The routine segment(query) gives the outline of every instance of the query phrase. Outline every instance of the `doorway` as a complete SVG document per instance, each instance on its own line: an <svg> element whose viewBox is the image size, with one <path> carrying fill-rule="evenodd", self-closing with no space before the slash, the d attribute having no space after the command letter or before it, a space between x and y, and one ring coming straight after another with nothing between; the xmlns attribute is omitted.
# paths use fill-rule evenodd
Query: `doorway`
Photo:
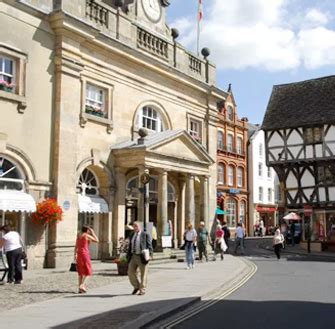
<svg viewBox="0 0 335 329"><path fill-rule="evenodd" d="M80 231L83 225L84 226L88 226L92 227L98 237L99 237L99 216L98 214L90 213L79 213L78 218L78 230ZM99 243L90 243L89 245L89 249L91 257L91 259L95 259L95 260L99 258Z"/></svg>

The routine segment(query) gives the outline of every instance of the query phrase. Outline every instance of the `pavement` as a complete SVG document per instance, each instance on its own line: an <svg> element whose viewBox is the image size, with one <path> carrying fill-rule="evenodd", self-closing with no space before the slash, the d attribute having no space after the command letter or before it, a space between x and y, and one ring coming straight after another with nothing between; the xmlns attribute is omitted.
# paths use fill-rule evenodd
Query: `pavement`
<svg viewBox="0 0 335 329"><path fill-rule="evenodd" d="M204 299L212 299L226 288L233 292L234 286L238 287L255 272L255 266L249 261L242 257L235 257L231 255L226 255L224 261L219 260L205 263L196 263L196 268L187 271L185 263L175 261L167 263L153 262L150 265L147 293L142 296L131 296L132 288L128 281L127 277L117 276L115 264L94 263L93 266L96 272L88 286L90 288L88 294L80 294L72 293L76 288L76 275L67 271L44 270L25 276L25 282L19 286L13 285L0 287L2 300L8 301L6 293L11 290L13 302L22 295L33 298L37 295L45 295L48 291L44 283L50 284L49 291L53 292L55 289L64 292L63 297L52 296L52 299L38 302L34 299L27 305L0 312L1 320L1 327L8 329L17 328L53 328L68 329L83 328L87 329L94 328L142 328ZM100 272L102 278L110 281L94 288L94 278L98 277ZM30 281L38 280L44 288L34 287L29 288Z"/></svg>

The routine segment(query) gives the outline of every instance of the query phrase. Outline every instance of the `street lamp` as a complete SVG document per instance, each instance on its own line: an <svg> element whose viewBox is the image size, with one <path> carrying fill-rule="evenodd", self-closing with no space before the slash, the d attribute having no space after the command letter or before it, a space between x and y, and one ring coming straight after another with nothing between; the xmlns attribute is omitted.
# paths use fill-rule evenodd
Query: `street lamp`
<svg viewBox="0 0 335 329"><path fill-rule="evenodd" d="M146 233L146 208L148 200L147 199L147 184L148 184L150 180L150 176L148 172L146 171L140 176L140 180L143 185L143 188L139 190L144 193L143 194L143 228Z"/></svg>

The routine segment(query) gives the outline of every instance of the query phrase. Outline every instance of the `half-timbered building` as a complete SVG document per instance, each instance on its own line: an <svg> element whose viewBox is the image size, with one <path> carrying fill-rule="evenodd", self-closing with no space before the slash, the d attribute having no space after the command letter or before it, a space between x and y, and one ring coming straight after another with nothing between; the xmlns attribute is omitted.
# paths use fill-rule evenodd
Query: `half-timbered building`
<svg viewBox="0 0 335 329"><path fill-rule="evenodd" d="M293 210L304 215L304 226L311 234L312 241L322 241L327 239L327 234L332 228L335 223L334 218L335 212L335 85L335 76L321 78L294 83L274 86L261 129L265 130L266 156L267 165L273 167L277 173L281 184L281 191L284 197L286 210Z"/></svg>

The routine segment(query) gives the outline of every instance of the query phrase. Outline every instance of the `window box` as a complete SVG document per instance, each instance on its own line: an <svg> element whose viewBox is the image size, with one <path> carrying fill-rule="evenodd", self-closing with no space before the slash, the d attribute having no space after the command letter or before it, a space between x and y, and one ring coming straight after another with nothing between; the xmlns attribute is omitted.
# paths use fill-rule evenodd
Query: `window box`
<svg viewBox="0 0 335 329"><path fill-rule="evenodd" d="M94 108L93 106L86 105L85 107L85 111L86 113L100 117L104 117L105 115L105 114L102 110Z"/></svg>
<svg viewBox="0 0 335 329"><path fill-rule="evenodd" d="M12 92L13 94L14 90L14 86L13 84L9 84L5 81L3 80L1 81L0 82L0 90L8 92Z"/></svg>

